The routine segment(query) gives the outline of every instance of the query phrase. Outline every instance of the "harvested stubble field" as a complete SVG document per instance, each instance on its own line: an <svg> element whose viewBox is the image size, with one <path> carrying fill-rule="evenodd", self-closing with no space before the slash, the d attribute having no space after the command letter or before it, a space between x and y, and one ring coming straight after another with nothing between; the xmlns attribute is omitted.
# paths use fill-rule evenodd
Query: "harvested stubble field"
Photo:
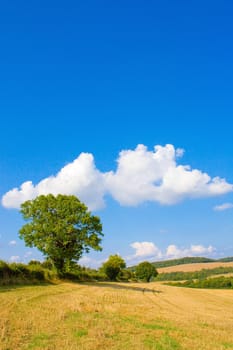
<svg viewBox="0 0 233 350"><path fill-rule="evenodd" d="M233 267L233 262L210 262L206 263L195 263L171 266L167 267L159 268L156 270L160 273L179 272L177 271L184 272L190 272L199 271L203 269L212 269L220 267Z"/></svg>
<svg viewBox="0 0 233 350"><path fill-rule="evenodd" d="M182 349L214 350L233 349L233 290L207 290L189 289L167 286L159 283L139 284L108 283L84 284L63 283L54 285L0 288L0 328L1 350L97 350L135 350L154 349L159 350Z"/></svg>

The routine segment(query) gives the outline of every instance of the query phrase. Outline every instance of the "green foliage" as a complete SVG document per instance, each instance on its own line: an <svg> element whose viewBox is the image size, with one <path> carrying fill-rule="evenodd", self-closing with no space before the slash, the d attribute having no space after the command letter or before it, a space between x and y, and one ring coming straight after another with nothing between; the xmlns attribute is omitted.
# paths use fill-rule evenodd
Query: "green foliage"
<svg viewBox="0 0 233 350"><path fill-rule="evenodd" d="M63 274L63 278L67 279L74 282L82 282L101 281L106 281L107 279L106 275L103 272L88 268L84 267L80 267L77 269L73 269L70 271Z"/></svg>
<svg viewBox="0 0 233 350"><path fill-rule="evenodd" d="M138 280L140 280L148 282L150 281L152 277L156 277L158 274L158 273L153 264L150 263L145 261L136 266L135 274Z"/></svg>
<svg viewBox="0 0 233 350"><path fill-rule="evenodd" d="M180 281L184 280L201 279L209 277L209 276L221 274L233 273L233 267L216 267L218 268L210 269L203 269L199 271L187 272L178 271L174 272L165 273L161 273L157 276L156 280L161 281Z"/></svg>
<svg viewBox="0 0 233 350"><path fill-rule="evenodd" d="M51 270L54 268L54 264L53 263L50 259L47 259L41 263L41 266L44 268Z"/></svg>
<svg viewBox="0 0 233 350"><path fill-rule="evenodd" d="M68 280L74 282L83 282L100 281L104 281L106 280L106 276L102 276L98 273L95 273L97 274L86 272L81 271L77 272L65 272L62 277L63 280Z"/></svg>
<svg viewBox="0 0 233 350"><path fill-rule="evenodd" d="M134 276L134 275L130 270L126 269L122 269L118 274L117 277L119 281L123 281L126 282L132 280L133 280Z"/></svg>
<svg viewBox="0 0 233 350"><path fill-rule="evenodd" d="M125 261L118 255L110 255L107 261L102 265L101 269L111 281L115 281L117 278L122 269L126 267Z"/></svg>
<svg viewBox="0 0 233 350"><path fill-rule="evenodd" d="M8 264L4 261L0 261L0 285L25 284L31 284L43 282L46 282L56 277L53 271L43 268L42 265L29 263L28 265L20 263L14 263Z"/></svg>
<svg viewBox="0 0 233 350"><path fill-rule="evenodd" d="M89 252L90 248L98 251L102 249L100 245L103 234L100 219L96 216L91 215L86 206L75 196L60 195L56 196L50 194L46 196L42 195L33 200L27 201L21 205L21 212L24 218L28 222L20 229L19 234L20 238L25 240L26 245L30 247L37 247L52 263L61 274L69 270L72 263L79 260L84 252Z"/></svg>
<svg viewBox="0 0 233 350"><path fill-rule="evenodd" d="M28 263L28 265L20 263L12 263L8 264L5 262L0 260L0 285L18 285L37 284L46 282L53 282L54 280L58 280L58 276L56 270L52 269L45 268L42 263L38 264L38 263L33 264L32 261ZM92 269L76 265L70 272L67 272L62 275L62 279L67 279L74 282L101 281L106 281L107 279L106 275L99 271Z"/></svg>
<svg viewBox="0 0 233 350"><path fill-rule="evenodd" d="M233 257L227 257L223 258L217 260L220 262L232 262L233 261Z"/></svg>
<svg viewBox="0 0 233 350"><path fill-rule="evenodd" d="M221 277L209 278L197 280L189 280L182 283L173 283L172 285L185 287L196 288L202 288L221 289L233 289L233 279L232 277L228 277L220 276Z"/></svg>
<svg viewBox="0 0 233 350"><path fill-rule="evenodd" d="M4 280L7 279L11 272L11 270L8 264L5 262L1 260L0 261L0 280Z"/></svg>
<svg viewBox="0 0 233 350"><path fill-rule="evenodd" d="M41 266L41 262L36 260L32 260L28 262L28 265L36 265L39 266L37 265Z"/></svg>

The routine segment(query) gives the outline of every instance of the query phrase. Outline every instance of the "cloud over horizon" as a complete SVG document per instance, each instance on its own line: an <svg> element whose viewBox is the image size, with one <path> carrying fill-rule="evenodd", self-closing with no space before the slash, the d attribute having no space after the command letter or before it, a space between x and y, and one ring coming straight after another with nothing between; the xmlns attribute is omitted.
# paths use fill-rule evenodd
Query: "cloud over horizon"
<svg viewBox="0 0 233 350"><path fill-rule="evenodd" d="M173 244L168 245L164 250L162 250L156 246L153 242L134 242L129 245L134 249L135 249L135 253L127 257L126 256L126 261L131 264L136 264L144 260L151 261L174 259L185 257L198 256L208 256L214 253L217 249L210 245L206 247L202 245L190 245L190 247L178 247L177 245Z"/></svg>
<svg viewBox="0 0 233 350"><path fill-rule="evenodd" d="M208 255L214 252L215 250L216 249L212 246L210 245L207 247L202 246L204 245L192 245L188 248L179 248L175 245L172 244L168 246L166 250L166 257L169 258L180 258L189 256L193 256Z"/></svg>
<svg viewBox="0 0 233 350"><path fill-rule="evenodd" d="M7 208L19 208L22 203L27 200L33 199L39 195L51 193L55 195L59 194L76 195L88 206L90 210L97 210L105 207L105 195L110 195L118 202L122 205L129 206L136 206L146 201L156 202L167 205L171 205L188 198L198 198L222 195L233 191L233 185L227 182L225 179L218 177L211 178L208 174L197 169L193 169L188 165L181 165L177 164L177 160L183 156L184 151L169 144L162 146L159 145L155 146L153 151L149 151L146 146L140 144L133 150L125 150L121 151L117 160L117 169L104 173L97 169L95 165L94 156L89 153L82 153L72 162L62 168L56 175L52 175L46 178L34 185L30 180L26 181L18 188L14 188L3 195L2 200L2 205Z"/></svg>

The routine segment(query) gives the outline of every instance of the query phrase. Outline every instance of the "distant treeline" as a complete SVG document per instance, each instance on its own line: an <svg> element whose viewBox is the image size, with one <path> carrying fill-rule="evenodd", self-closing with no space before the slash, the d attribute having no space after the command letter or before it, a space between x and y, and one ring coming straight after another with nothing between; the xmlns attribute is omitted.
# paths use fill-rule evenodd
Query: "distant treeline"
<svg viewBox="0 0 233 350"><path fill-rule="evenodd" d="M182 287L197 288L202 288L221 289L233 289L233 277L229 277L219 276L221 277L209 278L197 280L189 280L184 282L174 283L169 283L169 285Z"/></svg>
<svg viewBox="0 0 233 350"><path fill-rule="evenodd" d="M219 262L231 262L233 261L233 257L229 257L218 259L214 259L202 257L183 257L185 258L174 259L161 261L153 262L152 263L155 267L156 268L160 268L174 266L186 264L202 263ZM128 268L133 271L136 269L136 266L131 266L133 267Z"/></svg>
<svg viewBox="0 0 233 350"><path fill-rule="evenodd" d="M156 268L159 268L173 266L187 264L200 263L204 263L215 262L216 260L208 258L202 257L183 257L185 258L174 259L170 260L160 261L152 263Z"/></svg>
<svg viewBox="0 0 233 350"><path fill-rule="evenodd" d="M203 269L199 271L185 272L180 271L164 273L160 273L156 278L155 280L158 281L180 281L185 280L204 279L213 275L217 275L224 274L233 273L233 267L216 267L218 268L208 269Z"/></svg>
<svg viewBox="0 0 233 350"><path fill-rule="evenodd" d="M233 261L233 257L225 257L227 258L222 258L214 261L221 262L232 262Z"/></svg>

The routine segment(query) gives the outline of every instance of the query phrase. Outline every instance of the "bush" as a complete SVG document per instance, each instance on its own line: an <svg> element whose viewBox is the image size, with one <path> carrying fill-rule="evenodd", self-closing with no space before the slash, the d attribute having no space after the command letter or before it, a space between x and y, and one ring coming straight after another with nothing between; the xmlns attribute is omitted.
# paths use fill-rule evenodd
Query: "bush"
<svg viewBox="0 0 233 350"><path fill-rule="evenodd" d="M12 263L8 264L4 261L0 261L0 285L26 284L45 282L56 278L58 276L52 271L44 268L39 264L35 264L31 263L27 265L22 263Z"/></svg>
<svg viewBox="0 0 233 350"><path fill-rule="evenodd" d="M138 280L147 281L145 282L150 282L150 281L152 277L156 277L158 274L157 270L155 269L154 265L148 262L143 262L136 266L135 274Z"/></svg>
<svg viewBox="0 0 233 350"><path fill-rule="evenodd" d="M41 265L43 268L51 270L55 268L54 267L53 263L49 260L48 259L44 261L41 263Z"/></svg>
<svg viewBox="0 0 233 350"><path fill-rule="evenodd" d="M32 260L30 261L29 261L28 265L37 265L41 266L41 262L37 260Z"/></svg>
<svg viewBox="0 0 233 350"><path fill-rule="evenodd" d="M11 263L9 266L11 270L11 275L14 277L20 277L24 279L30 278L31 275L29 267L27 265L20 263Z"/></svg>
<svg viewBox="0 0 233 350"><path fill-rule="evenodd" d="M0 261L0 278L3 279L9 278L11 273L11 269L9 267L7 263L1 260Z"/></svg>
<svg viewBox="0 0 233 350"><path fill-rule="evenodd" d="M54 268L52 269L45 268L44 263L39 263L31 261L28 265L21 263L14 263L8 264L5 262L0 260L0 285L17 285L36 284L44 282L48 282L56 279L59 277L56 270ZM107 281L107 276L99 271L93 269L82 267L76 265L72 267L72 271L68 272L61 276L63 278L68 279L75 282L94 281ZM47 263L46 261L45 266L48 266Z"/></svg>
<svg viewBox="0 0 233 350"><path fill-rule="evenodd" d="M128 281L133 279L134 275L131 271L126 269L122 269L119 273L117 277L118 280L123 281Z"/></svg>
<svg viewBox="0 0 233 350"><path fill-rule="evenodd" d="M107 280L107 276L104 274L100 272L94 270L84 271L80 270L82 271L70 272L66 272L66 273L62 275L62 278L70 280L76 282L83 282L100 281L105 281Z"/></svg>
<svg viewBox="0 0 233 350"><path fill-rule="evenodd" d="M172 285L185 287L196 288L202 288L221 289L232 289L233 287L233 279L232 277L228 277L220 276L222 277L209 278L198 280L189 280L182 283L174 283L169 285Z"/></svg>
<svg viewBox="0 0 233 350"><path fill-rule="evenodd" d="M122 269L126 267L126 264L124 260L118 255L110 255L108 260L102 265L101 270L102 271L104 272L111 281L116 281L117 277L121 271Z"/></svg>

